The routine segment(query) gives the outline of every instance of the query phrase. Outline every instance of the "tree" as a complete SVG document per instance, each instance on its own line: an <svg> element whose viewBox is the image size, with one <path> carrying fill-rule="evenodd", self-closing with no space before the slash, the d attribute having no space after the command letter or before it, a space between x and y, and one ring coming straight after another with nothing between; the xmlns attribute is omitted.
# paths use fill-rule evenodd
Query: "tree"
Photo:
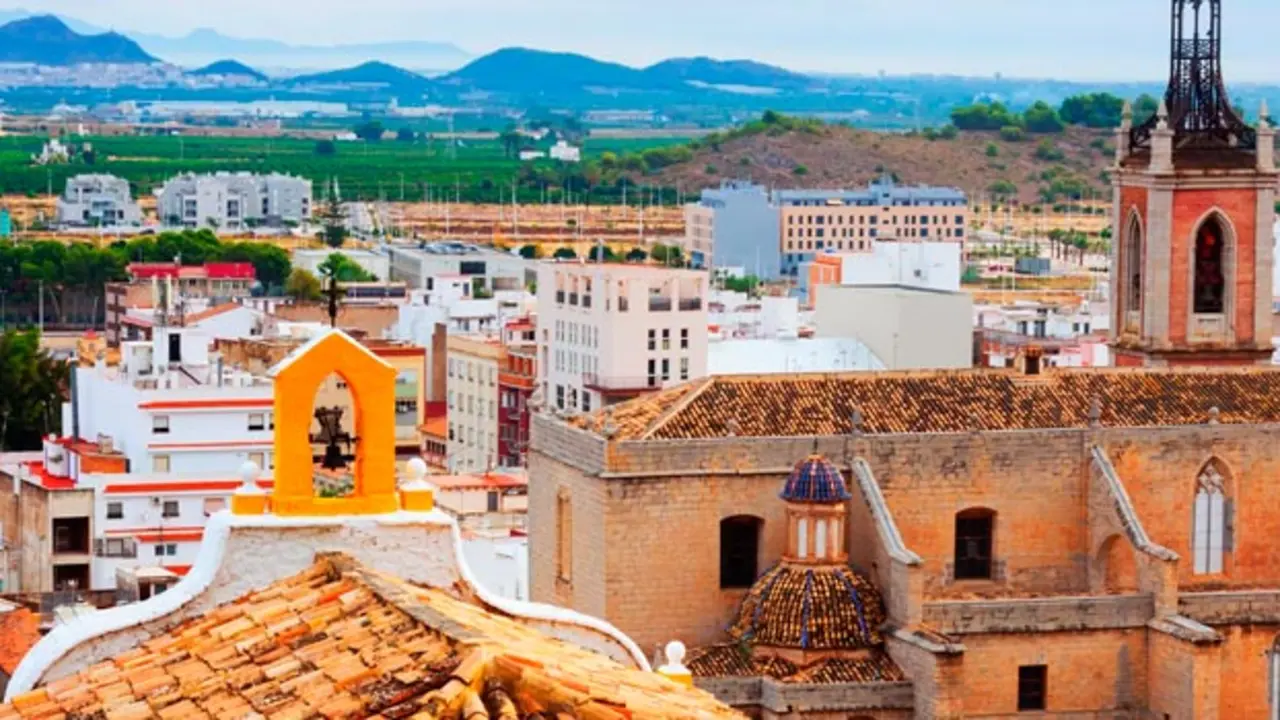
<svg viewBox="0 0 1280 720"><path fill-rule="evenodd" d="M648 253L643 249L639 247L633 247L627 254L625 258L627 262L645 262L648 258ZM1280 202L1276 204L1280 207Z"/></svg>
<svg viewBox="0 0 1280 720"><path fill-rule="evenodd" d="M760 279L754 275L748 275L741 277L727 277L722 280L724 288L731 291L752 294L760 284Z"/></svg>
<svg viewBox="0 0 1280 720"><path fill-rule="evenodd" d="M331 184L328 189L327 198L318 215L323 224L321 238L328 247L339 248L344 244L348 234L348 230L346 226L346 214L337 194L336 185Z"/></svg>
<svg viewBox="0 0 1280 720"><path fill-rule="evenodd" d="M999 147L994 143L989 143L986 147L985 152L986 156L990 158L994 158L999 156Z"/></svg>
<svg viewBox="0 0 1280 720"><path fill-rule="evenodd" d="M382 122L375 120L368 120L356 126L353 131L357 137L368 142L377 142L381 140L385 131Z"/></svg>
<svg viewBox="0 0 1280 720"><path fill-rule="evenodd" d="M524 140L523 136L514 125L507 127L500 135L499 139L503 147L505 157L512 158L517 158Z"/></svg>
<svg viewBox="0 0 1280 720"><path fill-rule="evenodd" d="M541 246L534 244L527 244L519 248L519 254L522 258L531 260L543 257L543 252Z"/></svg>
<svg viewBox="0 0 1280 720"><path fill-rule="evenodd" d="M1024 112L1024 123L1027 130L1036 133L1059 133L1065 129L1065 125L1055 110L1043 101L1038 101Z"/></svg>
<svg viewBox="0 0 1280 720"><path fill-rule="evenodd" d="M570 247L559 247L553 254L553 258L558 259L576 259L577 257L576 251Z"/></svg>
<svg viewBox="0 0 1280 720"><path fill-rule="evenodd" d="M299 301L317 301L323 296L323 290L320 280L312 273L302 268L294 268L289 275L285 285L285 294Z"/></svg>
<svg viewBox="0 0 1280 720"><path fill-rule="evenodd" d="M670 245L655 244L650 251L650 256L654 261L663 265L675 267L684 265L683 250L678 246Z"/></svg>
<svg viewBox="0 0 1280 720"><path fill-rule="evenodd" d="M1082 125L1092 128L1104 129L1117 127L1120 123L1124 101L1120 97L1104 92L1075 95L1067 98L1060 105L1059 114L1064 122L1074 125Z"/></svg>
<svg viewBox="0 0 1280 720"><path fill-rule="evenodd" d="M1159 104L1159 100L1155 97L1149 94L1144 93L1135 100L1133 107L1134 116L1133 121L1135 125L1140 125L1156 114Z"/></svg>
<svg viewBox="0 0 1280 720"><path fill-rule="evenodd" d="M1045 137L1038 145L1034 155L1039 160L1050 162L1057 162L1061 161L1065 158L1065 154L1051 140Z"/></svg>
<svg viewBox="0 0 1280 720"><path fill-rule="evenodd" d="M1006 106L997 102L991 103L978 103L953 109L950 116L952 125L961 130L997 130L1010 125L1016 126L1021 124L1021 118L1014 114L1010 113Z"/></svg>
<svg viewBox="0 0 1280 720"><path fill-rule="evenodd" d="M606 245L596 245L591 247L588 254L588 261L593 262L600 262L602 253L604 262L613 262L617 261L617 257L612 249Z"/></svg>
<svg viewBox="0 0 1280 720"><path fill-rule="evenodd" d="M332 140L321 140L316 142L314 152L317 156L329 157L337 155L337 144Z"/></svg>
<svg viewBox="0 0 1280 720"><path fill-rule="evenodd" d="M339 252L330 254L317 268L324 277L334 277L340 282L369 282L378 279L349 257Z"/></svg>
<svg viewBox="0 0 1280 720"><path fill-rule="evenodd" d="M396 139L400 142L415 142L417 135L410 127L402 127L397 132Z"/></svg>
<svg viewBox="0 0 1280 720"><path fill-rule="evenodd" d="M1007 142L1019 142L1025 139L1025 131L1020 127L1011 125L1000 128L1001 139Z"/></svg>
<svg viewBox="0 0 1280 720"><path fill-rule="evenodd" d="M65 361L55 359L40 347L40 336L37 330L21 331L8 330L0 334L0 451L40 449L45 434L60 431L61 406L69 383L70 364Z"/></svg>

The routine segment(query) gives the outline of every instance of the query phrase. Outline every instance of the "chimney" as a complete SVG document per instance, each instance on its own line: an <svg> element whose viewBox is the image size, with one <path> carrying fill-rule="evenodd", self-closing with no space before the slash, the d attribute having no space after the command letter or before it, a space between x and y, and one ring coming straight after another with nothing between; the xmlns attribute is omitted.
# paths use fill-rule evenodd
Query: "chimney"
<svg viewBox="0 0 1280 720"><path fill-rule="evenodd" d="M80 440L79 408L78 387L78 379L79 369L78 365L74 365L70 368L69 379L69 389L71 409L71 422L72 420L71 435L74 440Z"/></svg>
<svg viewBox="0 0 1280 720"><path fill-rule="evenodd" d="M1027 377L1037 377L1042 375L1043 369L1043 348L1037 345L1029 345L1024 351L1022 359L1022 374Z"/></svg>
<svg viewBox="0 0 1280 720"><path fill-rule="evenodd" d="M114 452L113 440L111 436L101 433L99 433L97 437L97 443L100 454L110 454Z"/></svg>

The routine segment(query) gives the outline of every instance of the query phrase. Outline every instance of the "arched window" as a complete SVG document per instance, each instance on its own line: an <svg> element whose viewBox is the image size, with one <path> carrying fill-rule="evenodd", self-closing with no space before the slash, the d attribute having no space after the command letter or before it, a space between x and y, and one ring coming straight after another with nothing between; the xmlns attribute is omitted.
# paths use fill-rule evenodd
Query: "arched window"
<svg viewBox="0 0 1280 720"><path fill-rule="evenodd" d="M968 509L957 514L955 520L955 542L954 575L956 580L977 579L990 579L992 575L992 559L993 537L995 512L985 509Z"/></svg>
<svg viewBox="0 0 1280 720"><path fill-rule="evenodd" d="M752 516L734 516L721 520L720 525L720 585L722 589L741 588L749 588L756 580L758 573L758 560L759 540L763 519Z"/></svg>
<svg viewBox="0 0 1280 720"><path fill-rule="evenodd" d="M1226 479L1224 469L1216 460L1210 460L1201 470L1197 478L1193 523L1193 569L1196 574L1215 574L1223 572L1223 557L1229 543L1229 502L1226 496Z"/></svg>
<svg viewBox="0 0 1280 720"><path fill-rule="evenodd" d="M1224 271L1226 255L1225 250L1226 235L1222 224L1216 216L1210 216L1200 227L1196 234L1194 266L1194 312L1205 314L1222 314L1225 309L1226 280Z"/></svg>
<svg viewBox="0 0 1280 720"><path fill-rule="evenodd" d="M808 557L809 534L808 531L808 519L802 518L797 520L797 534L796 553L798 558L803 559Z"/></svg>
<svg viewBox="0 0 1280 720"><path fill-rule="evenodd" d="M1129 312L1140 312L1142 300L1142 228L1138 217L1135 213L1131 218L1124 245L1124 255L1122 266L1126 275L1126 296L1127 300L1125 309Z"/></svg>
<svg viewBox="0 0 1280 720"><path fill-rule="evenodd" d="M816 521L815 544L815 558L819 559L823 559L828 556L827 543L827 521L823 520Z"/></svg>

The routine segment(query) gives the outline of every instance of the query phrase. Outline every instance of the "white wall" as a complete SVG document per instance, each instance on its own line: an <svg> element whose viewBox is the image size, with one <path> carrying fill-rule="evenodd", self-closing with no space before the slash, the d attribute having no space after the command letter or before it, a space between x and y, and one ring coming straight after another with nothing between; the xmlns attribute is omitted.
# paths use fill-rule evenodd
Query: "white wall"
<svg viewBox="0 0 1280 720"><path fill-rule="evenodd" d="M842 283L846 285L901 285L959 292L961 277L961 244L956 242L877 242L872 244L873 252L848 254L843 257L842 270Z"/></svg>
<svg viewBox="0 0 1280 720"><path fill-rule="evenodd" d="M527 600L529 583L527 538L517 537L478 537L463 542L463 553L479 584L499 596L519 600Z"/></svg>
<svg viewBox="0 0 1280 720"><path fill-rule="evenodd" d="M890 369L968 368L972 366L973 340L973 319L972 300L969 294L888 286L865 287L849 286L819 286L815 317L817 336L855 338L863 343Z"/></svg>
<svg viewBox="0 0 1280 720"><path fill-rule="evenodd" d="M245 338L260 334L255 332L259 327L263 317L262 313L254 309L241 306L204 319L190 326L196 328L210 338L225 339Z"/></svg>

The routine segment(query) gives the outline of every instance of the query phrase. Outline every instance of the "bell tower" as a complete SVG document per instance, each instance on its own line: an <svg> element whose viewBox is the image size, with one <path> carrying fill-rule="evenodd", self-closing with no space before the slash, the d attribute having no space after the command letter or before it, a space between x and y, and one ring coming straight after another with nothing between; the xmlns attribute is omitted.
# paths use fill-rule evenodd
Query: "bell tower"
<svg viewBox="0 0 1280 720"><path fill-rule="evenodd" d="M1112 309L1112 348L1117 366L1258 364L1270 361L1271 327L1273 244L1277 174L1274 149L1275 135L1263 103L1257 128L1250 127L1231 106L1221 71L1221 0L1172 0L1170 81L1156 114L1135 126L1128 105L1117 133L1117 163L1113 173L1114 196L1111 281Z"/></svg>

